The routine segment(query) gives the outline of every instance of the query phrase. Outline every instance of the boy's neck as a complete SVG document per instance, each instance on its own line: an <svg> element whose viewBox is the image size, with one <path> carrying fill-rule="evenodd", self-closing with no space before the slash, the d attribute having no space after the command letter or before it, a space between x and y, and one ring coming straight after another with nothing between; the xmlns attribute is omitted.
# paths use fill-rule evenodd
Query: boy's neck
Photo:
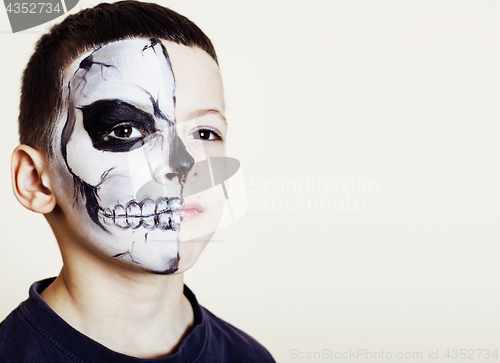
<svg viewBox="0 0 500 363"><path fill-rule="evenodd" d="M131 271L93 261L90 266L76 263L65 264L57 278L41 295L47 304L72 327L110 349L123 354L140 358L155 358L174 353L194 324L194 314L190 303L183 293L183 274L165 276Z"/></svg>

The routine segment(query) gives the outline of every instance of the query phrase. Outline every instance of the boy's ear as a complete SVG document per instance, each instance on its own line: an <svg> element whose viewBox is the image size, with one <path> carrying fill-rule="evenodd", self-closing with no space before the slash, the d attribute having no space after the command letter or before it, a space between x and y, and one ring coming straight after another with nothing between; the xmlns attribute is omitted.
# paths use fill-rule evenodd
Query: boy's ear
<svg viewBox="0 0 500 363"><path fill-rule="evenodd" d="M11 166L13 191L16 197L21 204L28 209L38 213L46 214L51 212L57 203L51 187L48 169L48 162L43 154L39 151L27 145L20 145L13 151Z"/></svg>

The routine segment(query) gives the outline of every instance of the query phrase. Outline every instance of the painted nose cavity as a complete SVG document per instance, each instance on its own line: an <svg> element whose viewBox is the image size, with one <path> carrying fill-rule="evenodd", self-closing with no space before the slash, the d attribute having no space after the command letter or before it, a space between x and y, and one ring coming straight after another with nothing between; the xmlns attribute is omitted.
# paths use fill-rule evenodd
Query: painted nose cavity
<svg viewBox="0 0 500 363"><path fill-rule="evenodd" d="M170 151L169 156L170 172L165 175L168 180L173 180L176 176L180 184L184 185L188 174L194 165L194 159L188 152L184 144L177 134L175 134L172 141L170 145Z"/></svg>
<svg viewBox="0 0 500 363"><path fill-rule="evenodd" d="M141 186L135 194L137 199L141 200L145 198L155 199L159 196L177 197L181 197L183 187L186 181L188 175L195 163L194 159L188 152L184 144L177 134L175 128L171 128L171 135L167 138L157 138L158 143L156 143L151 155L152 164L150 164L150 169L152 180ZM165 149L160 146L159 142L163 142L163 146L167 144L164 140L169 140L168 153L168 157Z"/></svg>

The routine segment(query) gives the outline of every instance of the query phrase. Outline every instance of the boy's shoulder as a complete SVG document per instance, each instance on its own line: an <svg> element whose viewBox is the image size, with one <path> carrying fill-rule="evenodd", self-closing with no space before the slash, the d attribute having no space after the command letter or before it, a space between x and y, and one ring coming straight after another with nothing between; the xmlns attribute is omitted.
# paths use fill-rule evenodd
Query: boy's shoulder
<svg viewBox="0 0 500 363"><path fill-rule="evenodd" d="M206 309L202 307L203 315L203 319L208 320L206 325L207 335L211 338L207 339L208 350L207 355L213 355L223 357L228 357L227 362L275 362L269 352L259 343L253 338L244 332L216 316Z"/></svg>
<svg viewBox="0 0 500 363"><path fill-rule="evenodd" d="M74 329L52 311L39 295L54 279L48 279L34 283L30 289L29 298L18 306L0 325L0 362L51 362L141 362L136 358L130 357L110 350ZM166 357L146 361L159 363L188 362L275 362L267 350L255 340L245 333L214 315L199 305L193 293L186 286L184 293L191 303L195 316L195 326L181 344L179 350L175 353Z"/></svg>

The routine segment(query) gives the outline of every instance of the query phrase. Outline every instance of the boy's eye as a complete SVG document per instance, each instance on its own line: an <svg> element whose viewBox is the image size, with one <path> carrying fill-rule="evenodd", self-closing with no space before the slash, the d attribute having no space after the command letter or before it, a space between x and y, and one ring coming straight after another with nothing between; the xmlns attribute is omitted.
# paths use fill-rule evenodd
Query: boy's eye
<svg viewBox="0 0 500 363"><path fill-rule="evenodd" d="M115 126L106 136L117 139L135 139L142 138L146 136L146 132L141 128L132 126L130 123L122 123Z"/></svg>
<svg viewBox="0 0 500 363"><path fill-rule="evenodd" d="M84 127L92 141L93 147L100 151L117 152L127 152L141 140L155 132L155 121L152 115L130 104L120 100L114 99L110 100L99 100L89 105L81 107Z"/></svg>
<svg viewBox="0 0 500 363"><path fill-rule="evenodd" d="M217 133L216 132L209 129L199 129L194 132L188 136L188 138L195 139L211 141L222 140L221 136Z"/></svg>

